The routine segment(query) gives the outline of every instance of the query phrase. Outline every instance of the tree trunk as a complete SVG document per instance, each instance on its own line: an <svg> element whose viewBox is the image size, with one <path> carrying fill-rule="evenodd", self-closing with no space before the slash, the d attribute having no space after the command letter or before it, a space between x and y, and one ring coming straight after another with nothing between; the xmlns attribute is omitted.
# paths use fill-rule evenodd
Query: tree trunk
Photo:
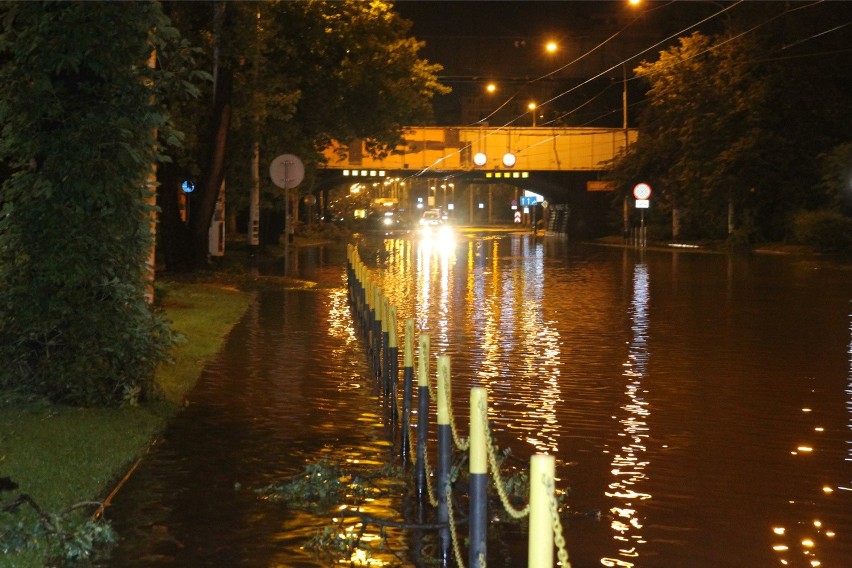
<svg viewBox="0 0 852 568"><path fill-rule="evenodd" d="M219 52L218 48L223 29L231 25L232 20L229 16L231 11L227 9L227 3L217 2L214 8L214 31L217 46L213 74L215 79L214 87L213 113L211 118L210 143L206 159L202 164L201 185L197 190L198 194L193 203L194 209L189 220L189 241L191 248L191 268L197 268L208 263L209 229L224 177L224 167L231 116L232 78L232 70L227 63L223 64L218 58Z"/></svg>
<svg viewBox="0 0 852 568"><path fill-rule="evenodd" d="M181 189L181 177L178 168L172 163L166 163L161 165L158 172L159 184L157 191L157 200L160 208L158 236L159 240L159 245L167 271L174 272L185 272L192 268L189 232L187 224L181 219L178 201L178 193ZM188 214L192 215L191 208Z"/></svg>

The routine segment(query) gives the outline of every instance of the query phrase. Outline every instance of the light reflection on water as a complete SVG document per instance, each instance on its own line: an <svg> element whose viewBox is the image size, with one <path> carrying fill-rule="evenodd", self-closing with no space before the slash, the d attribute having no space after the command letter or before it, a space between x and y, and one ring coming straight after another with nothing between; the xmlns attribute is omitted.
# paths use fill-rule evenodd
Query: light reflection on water
<svg viewBox="0 0 852 568"><path fill-rule="evenodd" d="M617 544L619 558L603 557L600 562L605 566L614 566L632 568L640 555L639 546L645 543L642 532L645 515L639 508L642 501L651 499L652 495L641 491L649 463L645 458L649 433L648 421L650 413L649 406L644 396L646 392L643 383L647 370L649 356L648 345L648 326L649 278L647 266L641 262L634 265L633 298L629 311L630 326L633 336L630 342L628 358L624 364L625 392L626 402L620 410L623 414L617 418L623 431L618 434L623 438L622 447L613 455L611 473L614 478L605 494L613 503L609 510L611 515L610 525L614 531L613 538Z"/></svg>
<svg viewBox="0 0 852 568"><path fill-rule="evenodd" d="M569 489L565 532L574 568L606 565L642 568L804 566L844 567L852 555L852 326L849 272L820 270L791 259L723 256L599 248L575 249L557 240L515 237L460 238L448 249L406 238L362 241L359 249L398 311L400 325L409 317L432 336L432 356L452 356L454 413L464 435L470 385L487 386L492 429L501 448L510 447L522 466L532 453L544 451L557 456L557 487ZM123 519L123 534L138 538L112 566L327 566L299 547L327 522L312 515L259 504L248 491L235 491L234 483L253 488L297 473L305 463L324 457L374 465L395 459L361 343L350 318L340 257L316 272L326 285L314 291L264 293L230 337L225 351L209 367L186 409L110 514ZM489 545L489 566L512 568L525 566L525 534L506 528ZM401 504L392 500L372 504L377 515L395 516ZM395 546L404 551L410 541L394 532ZM583 514L600 510L601 522Z"/></svg>
<svg viewBox="0 0 852 568"><path fill-rule="evenodd" d="M433 334L433 357L448 353L453 360L454 410L460 423L466 417L466 387L482 384L489 390L489 415L499 444L523 459L540 450L557 456L558 476L570 489L569 503L576 513L601 510L603 522L571 522L568 536L573 564L647 567L714 566L816 565L841 566L852 550L849 486L849 404L840 419L834 402L840 389L849 388L849 274L816 270L796 260L589 248L576 252L553 240L514 236L495 239L461 239L453 249L423 251L417 241L409 244L417 257L431 260L407 265L399 254L374 257L382 288L403 314L416 314L418 329ZM842 353L838 348L838 316L844 315ZM782 555L773 547L783 541L796 556ZM772 531L786 526L784 540ZM802 412L806 399L814 412Z"/></svg>

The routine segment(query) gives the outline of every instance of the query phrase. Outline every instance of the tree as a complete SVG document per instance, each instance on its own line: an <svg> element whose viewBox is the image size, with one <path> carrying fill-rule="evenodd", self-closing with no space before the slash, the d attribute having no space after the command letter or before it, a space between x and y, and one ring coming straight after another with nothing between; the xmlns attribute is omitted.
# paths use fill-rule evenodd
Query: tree
<svg viewBox="0 0 852 568"><path fill-rule="evenodd" d="M17 3L1 4L0 67L0 156L13 172L3 183L0 216L0 386L71 404L111 404L153 396L152 382L155 365L166 357L172 339L165 321L146 301L147 276L146 261L152 242L148 177L156 160L165 158L156 144L156 134L175 142L179 136L170 126L161 98L190 92L176 52L171 70L153 69L147 65L153 51L165 56L178 37L157 3Z"/></svg>
<svg viewBox="0 0 852 568"><path fill-rule="evenodd" d="M391 3L350 1L310 2L176 3L169 5L170 13L185 35L204 49L209 64L216 69L215 97L203 97L199 103L180 109L178 123L189 131L188 140L199 142L177 160L174 169L201 181L191 201L192 218L181 228L171 223L163 227L168 248L178 250L167 259L169 269L193 269L207 261L207 231L222 178L227 177L229 204L247 205L253 147L258 142L262 173L275 156L284 152L298 155L307 166L306 184L321 159L320 151L332 139L347 141L357 138L369 139L372 151L385 152L401 139L401 126L424 123L430 115L430 98L444 90L435 77L440 68L416 57L421 44L406 35L411 25L394 14ZM282 193L262 174L262 189L267 207L283 202ZM161 200L175 201L178 179L162 180ZM203 140L216 141L216 151L204 147ZM181 239L181 231L189 229L190 237ZM163 204L163 210L176 208Z"/></svg>
<svg viewBox="0 0 852 568"><path fill-rule="evenodd" d="M849 76L848 65L843 64L842 33L825 33L824 15L806 18L788 5L763 3L745 7L744 20L731 22L724 35L708 36L698 33L679 39L678 44L661 52L657 61L643 61L635 72L649 84L647 105L640 118L640 139L615 166L616 175L628 192L630 176L640 176L655 185L655 207L672 213L673 234L680 227L687 238L720 238L737 234L740 239L783 239L789 232L795 211L814 207L821 197L813 188L820 175L819 156L837 144L847 141L852 122L847 111L851 95L840 86Z"/></svg>

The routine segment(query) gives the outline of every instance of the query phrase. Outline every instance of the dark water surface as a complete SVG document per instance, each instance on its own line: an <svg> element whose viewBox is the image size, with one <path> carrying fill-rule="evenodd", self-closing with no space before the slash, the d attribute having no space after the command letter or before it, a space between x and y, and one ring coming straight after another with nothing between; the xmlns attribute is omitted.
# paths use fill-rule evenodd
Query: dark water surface
<svg viewBox="0 0 852 568"><path fill-rule="evenodd" d="M790 566L848 568L852 559L852 272L790 257L756 256L746 257L599 247L570 247L563 240L508 236L458 239L452 247L413 239L363 239L360 253L401 315L432 335L432 355L451 355L455 419L466 432L469 386L487 387L490 418L497 442L525 462L536 451L556 455L559 488L569 489L567 503L577 516L566 521L565 532L573 568L604 566L657 568ZM118 495L108 514L123 538L109 566L326 566L299 547L328 521L265 501L251 490L289 476L320 457L374 465L395 460L380 405L348 307L342 250L310 249L299 259L300 274L321 284L311 291L264 291L232 333L222 353L209 365L185 409ZM525 567L523 531L507 531L499 551L490 547L488 566ZM402 504L378 502L371 512L392 517ZM600 521L581 513L600 511ZM373 565L400 561L381 557ZM409 545L394 534L401 551Z"/></svg>

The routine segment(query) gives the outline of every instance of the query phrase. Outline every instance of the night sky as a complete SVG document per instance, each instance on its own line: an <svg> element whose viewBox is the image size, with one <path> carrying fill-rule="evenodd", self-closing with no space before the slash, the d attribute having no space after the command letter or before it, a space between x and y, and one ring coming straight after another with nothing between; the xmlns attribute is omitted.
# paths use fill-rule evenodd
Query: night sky
<svg viewBox="0 0 852 568"><path fill-rule="evenodd" d="M722 33L728 25L740 30L758 29L783 35L790 48L783 48L778 55L809 65L826 65L830 72L849 76L852 64L852 1L759 1L644 0L637 8L625 1L467 1L403 0L395 2L396 12L413 23L410 34L427 45L420 52L421 57L443 66L438 79L453 88L455 93L435 100L439 123L452 124L459 120L459 98L481 93L483 82L494 80L514 89L544 76L570 84L577 84L610 68L605 80L620 82L622 63L630 70L643 61L655 61L661 52L693 32ZM552 39L560 45L557 56L545 55L544 44ZM638 83L630 82L630 101L641 99L642 92ZM587 96L591 98L604 87L595 84ZM580 105L584 94L578 93L575 100L564 104ZM610 126L617 125L618 117L614 110L610 114ZM620 102L616 92L608 106L618 106Z"/></svg>

